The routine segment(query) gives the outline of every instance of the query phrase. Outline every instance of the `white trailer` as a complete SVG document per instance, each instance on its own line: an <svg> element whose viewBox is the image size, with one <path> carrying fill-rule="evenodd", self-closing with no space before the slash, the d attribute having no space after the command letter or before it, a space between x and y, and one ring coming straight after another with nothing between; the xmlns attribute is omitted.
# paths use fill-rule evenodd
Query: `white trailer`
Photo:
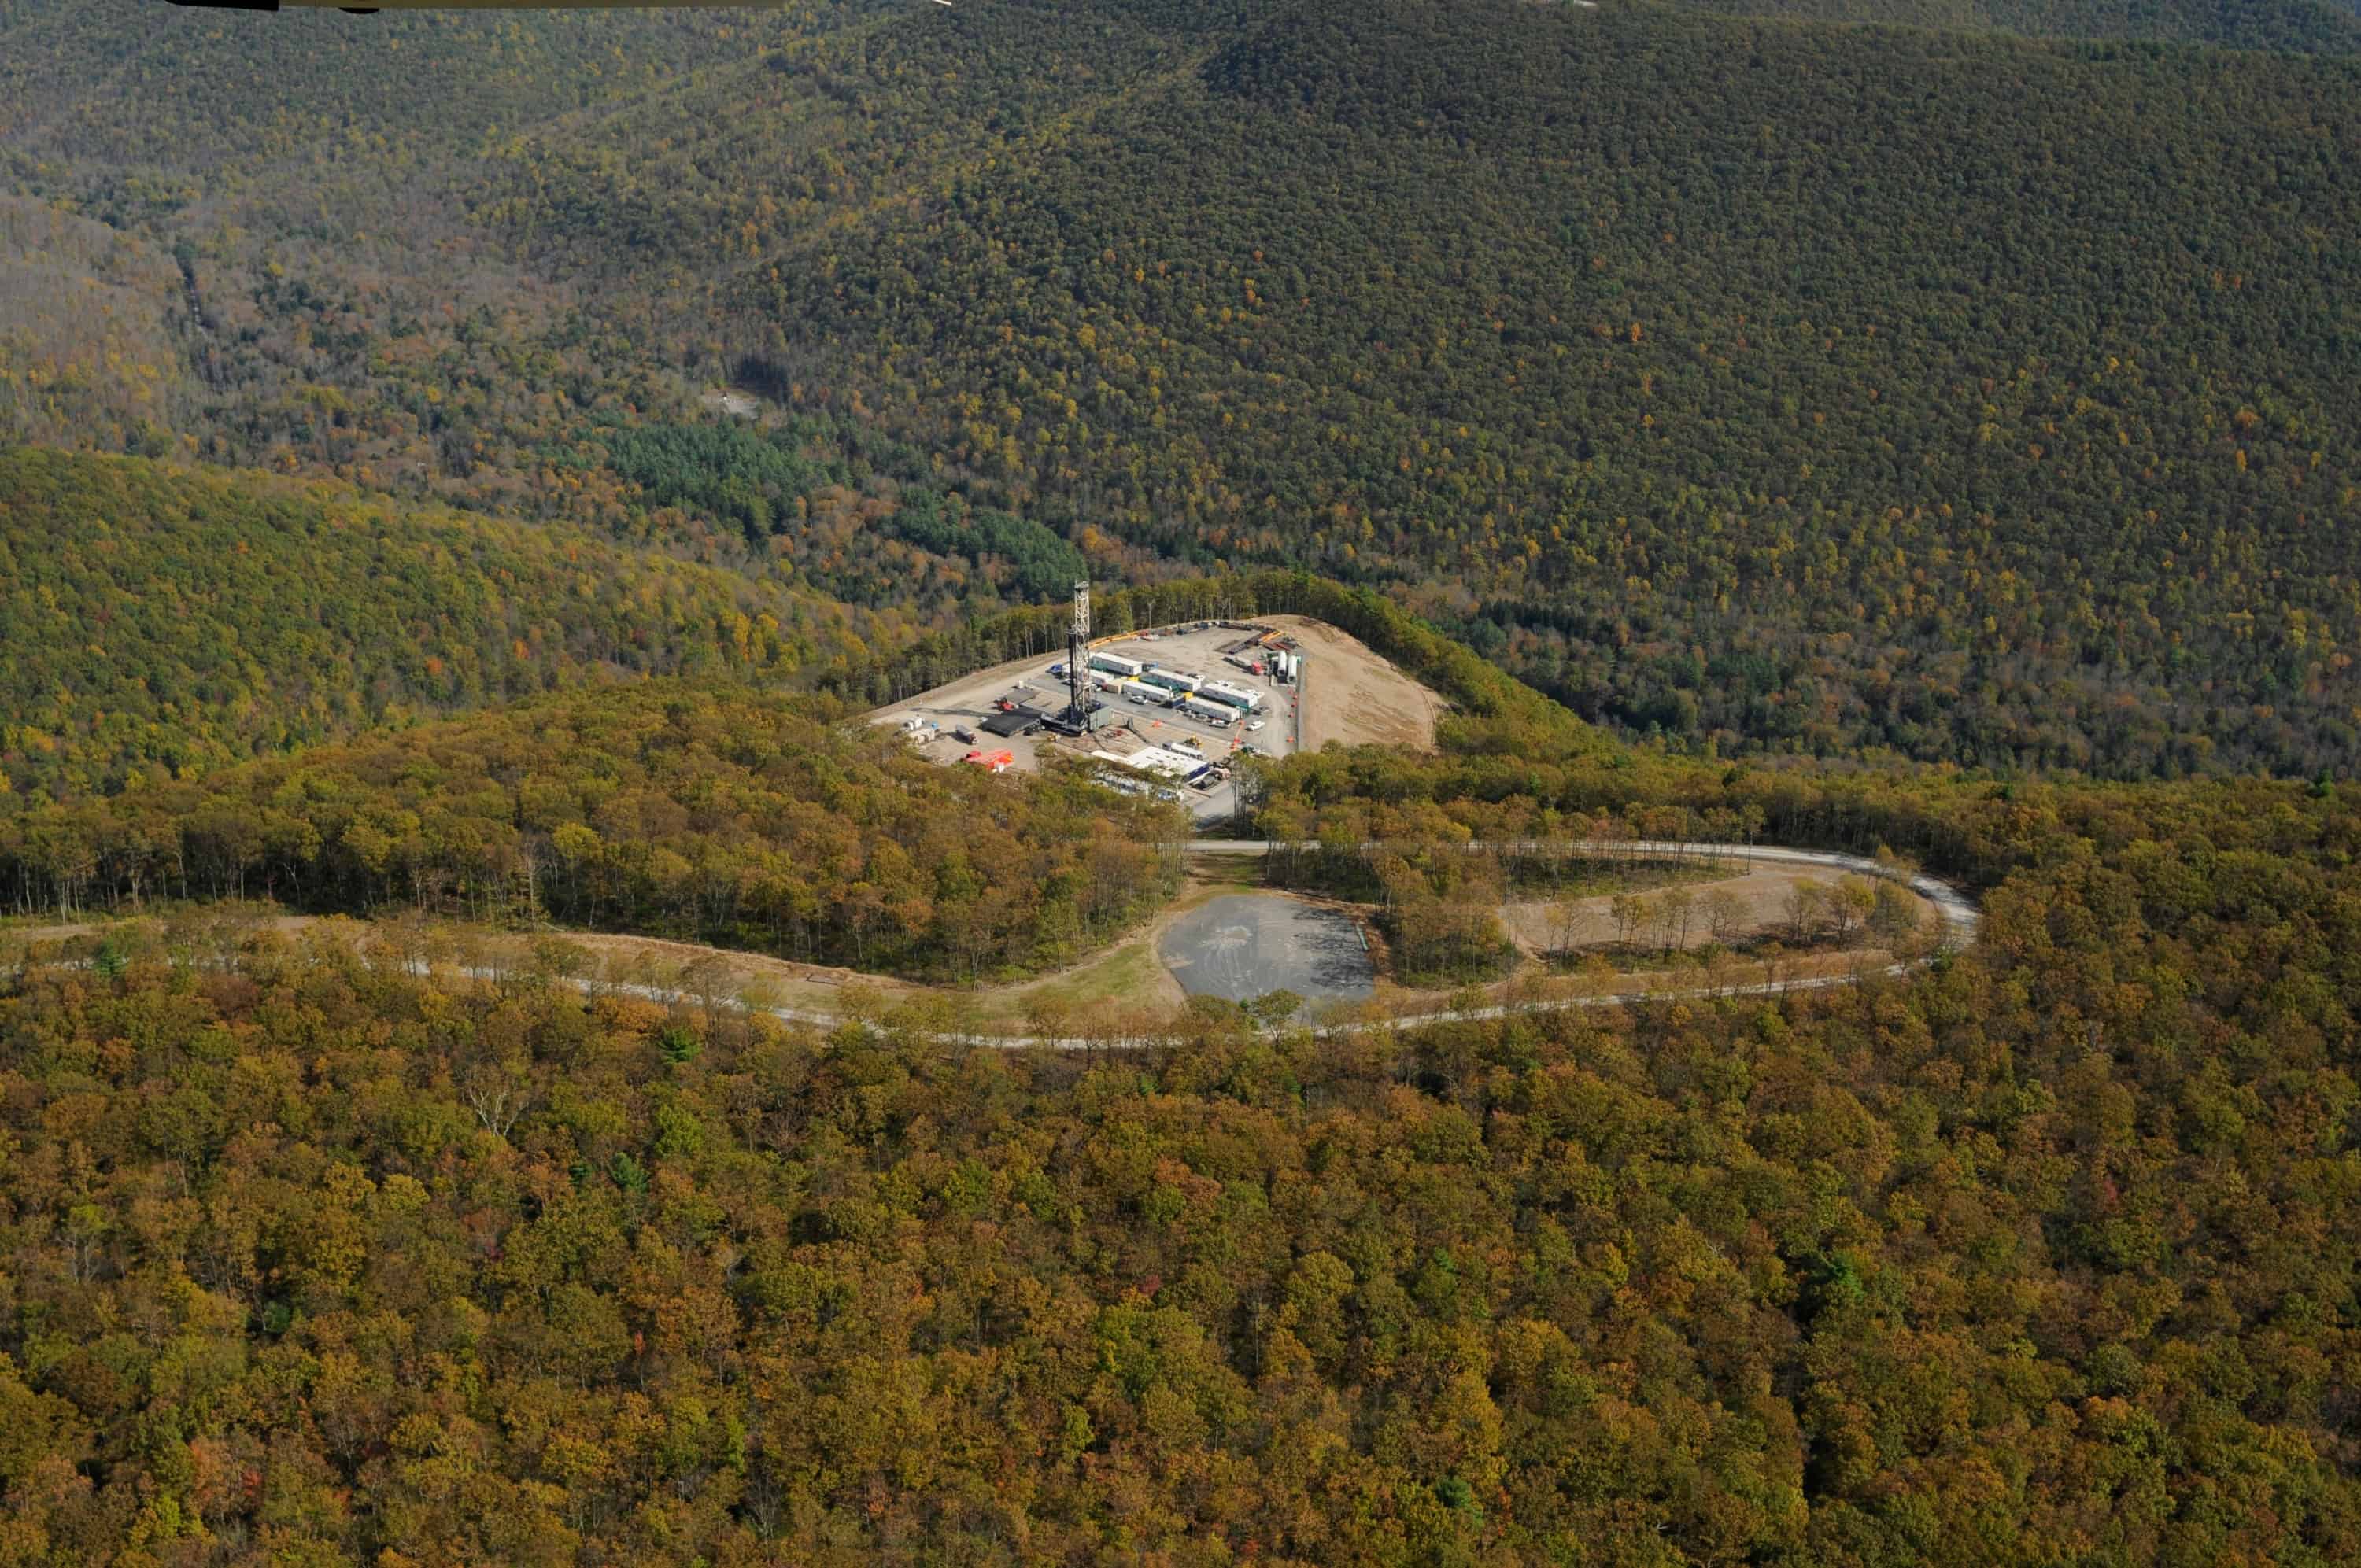
<svg viewBox="0 0 2361 1568"><path fill-rule="evenodd" d="M1203 684L1203 677L1193 673L1159 668L1143 670L1137 678L1146 683L1179 694L1191 693Z"/></svg>
<svg viewBox="0 0 2361 1568"><path fill-rule="evenodd" d="M1111 653L1096 652L1090 655L1087 665L1090 669L1126 677L1137 677L1146 666L1143 662Z"/></svg>
<svg viewBox="0 0 2361 1568"><path fill-rule="evenodd" d="M1242 710L1251 711L1259 707L1262 699L1259 694L1247 688L1218 681L1210 681L1199 686L1194 695Z"/></svg>
<svg viewBox="0 0 2361 1568"><path fill-rule="evenodd" d="M1139 680L1127 678L1115 681L1113 689L1115 694L1126 701L1137 705L1167 706L1173 700L1173 694L1168 690L1150 685Z"/></svg>
<svg viewBox="0 0 2361 1568"><path fill-rule="evenodd" d="M1186 717L1218 727L1226 727L1237 718L1237 710L1224 705L1191 696L1184 698L1176 706L1179 711Z"/></svg>

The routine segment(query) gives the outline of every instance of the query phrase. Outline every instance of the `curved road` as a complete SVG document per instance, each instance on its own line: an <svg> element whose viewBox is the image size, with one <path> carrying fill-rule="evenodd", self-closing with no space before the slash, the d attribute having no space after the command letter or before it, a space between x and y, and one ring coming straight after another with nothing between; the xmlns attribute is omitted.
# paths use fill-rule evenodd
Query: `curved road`
<svg viewBox="0 0 2361 1568"><path fill-rule="evenodd" d="M1937 953L1962 948L1974 941L1981 915L1964 893L1951 883L1860 856L1778 847L1648 840L1611 842L1586 841L1468 843L1469 852L1494 850L1532 853L1549 849L1596 858L1654 857L1718 860L1744 865L1787 864L1893 881L1910 888L1937 907L1945 927ZM1861 975L1839 974L1751 982L1740 985L1603 993L1433 1012L1392 1020L1402 1025L1496 1019L1517 1014L1731 995L1771 995L1850 984ZM1084 1049L1155 1044L1159 1037L1115 1040L951 1033L934 1036L944 1043L1011 1048ZM1185 854L1269 854L1277 840L1190 840L1174 846ZM786 1021L835 1026L844 1020L806 1009L762 1008L756 1010ZM679 993L648 986L609 985L607 989L669 1003L684 999ZM1312 1026L1314 1036L1337 1035L1370 1025L1348 1024ZM1899 976L1916 965L1895 963L1873 972ZM1317 850L1316 842L1297 847Z"/></svg>
<svg viewBox="0 0 2361 1568"><path fill-rule="evenodd" d="M1464 846L1470 852L1491 850L1531 853L1549 849L1598 859L1639 856L1718 860L1745 864L1789 864L1894 881L1912 889L1938 907L1945 927L1937 952L1961 948L1974 940L1981 916L1961 890L1941 880L1884 865L1863 856L1774 847L1663 841L1586 842L1522 841ZM1403 1025L1496 1019L1517 1014L1731 995L1769 995L1851 984L1860 975L1840 974L1759 981L1731 986L1638 991L1530 1001L1423 1014L1390 1020ZM939 1043L1012 1048L1087 1049L1159 1044L1159 1036L1111 1040L951 1032L932 1036ZM564 982L589 993L601 991L671 1004L692 999L682 992L647 985L573 980ZM1184 854L1268 854L1280 844L1264 840L1192 840L1175 846ZM785 1021L834 1028L846 1020L810 1009L763 1007L750 1009ZM507 970L465 967L456 971L469 978L498 981ZM1312 1035L1332 1036L1370 1025L1315 1025ZM1895 963L1873 971L1884 975L1901 975L1914 966ZM426 965L412 962L412 972L425 972ZM81 935L95 928L83 925L72 931ZM1297 847L1317 850L1316 842Z"/></svg>
<svg viewBox="0 0 2361 1568"><path fill-rule="evenodd" d="M1936 906L1945 924L1944 948L1962 948L1973 942L1980 916L1971 901L1955 885L1920 872L1902 871L1864 856L1775 847L1686 841L1520 840L1468 843L1461 847L1467 852L1536 853L1553 851L1596 859L1689 859L1745 864L1794 865L1893 881L1909 888ZM1183 854L1239 853L1263 855L1287 846L1276 840L1191 840L1177 846ZM1292 847L1316 851L1322 847L1315 841Z"/></svg>

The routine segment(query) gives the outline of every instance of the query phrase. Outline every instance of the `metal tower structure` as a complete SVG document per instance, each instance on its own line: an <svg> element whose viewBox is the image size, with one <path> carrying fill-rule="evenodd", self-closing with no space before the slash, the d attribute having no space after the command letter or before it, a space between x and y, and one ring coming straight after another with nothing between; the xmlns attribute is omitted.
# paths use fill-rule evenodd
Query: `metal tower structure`
<svg viewBox="0 0 2361 1568"><path fill-rule="evenodd" d="M1085 665L1090 628L1090 586L1087 578L1075 582L1073 618L1070 630L1067 669L1071 703L1069 717L1081 732L1087 733L1092 727L1090 713L1085 701Z"/></svg>

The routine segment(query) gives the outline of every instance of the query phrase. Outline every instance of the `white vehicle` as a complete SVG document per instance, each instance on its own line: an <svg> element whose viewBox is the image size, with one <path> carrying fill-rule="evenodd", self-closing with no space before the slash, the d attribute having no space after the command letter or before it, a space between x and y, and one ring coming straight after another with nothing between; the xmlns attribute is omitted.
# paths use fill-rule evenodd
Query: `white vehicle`
<svg viewBox="0 0 2361 1568"><path fill-rule="evenodd" d="M1246 728L1248 732L1260 731L1265 726L1268 721L1261 719L1256 719L1247 723Z"/></svg>

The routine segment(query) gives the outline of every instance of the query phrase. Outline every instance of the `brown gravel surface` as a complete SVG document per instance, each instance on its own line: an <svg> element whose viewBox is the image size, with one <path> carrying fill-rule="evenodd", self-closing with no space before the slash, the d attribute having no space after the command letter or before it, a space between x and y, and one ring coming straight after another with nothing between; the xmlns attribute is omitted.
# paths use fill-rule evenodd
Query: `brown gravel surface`
<svg viewBox="0 0 2361 1568"><path fill-rule="evenodd" d="M1790 891L1800 883L1833 887L1839 878L1829 872L1782 866L1764 868L1724 880L1683 883L1700 903L1710 891L1734 894L1744 904L1741 934L1751 936L1785 924L1785 901ZM1558 937L1556 905L1554 901L1517 901L1501 906L1501 919L1512 940L1525 952L1535 955L1555 947ZM1576 932L1577 946L1597 946L1612 941L1613 927L1609 910L1614 894L1603 894L1566 901L1579 910L1584 922ZM1710 936L1701 916L1694 925L1686 946L1693 949L1709 945ZM1933 919L1933 908L1913 893L1912 899L1923 921ZM1637 890L1649 898L1660 897L1663 889Z"/></svg>
<svg viewBox="0 0 2361 1568"><path fill-rule="evenodd" d="M1437 721L1446 706L1438 695L1399 670L1351 635L1323 622L1294 616L1261 617L1262 622L1281 628L1296 638L1307 662L1302 749L1315 751L1332 740L1346 746L1369 743L1433 750Z"/></svg>

